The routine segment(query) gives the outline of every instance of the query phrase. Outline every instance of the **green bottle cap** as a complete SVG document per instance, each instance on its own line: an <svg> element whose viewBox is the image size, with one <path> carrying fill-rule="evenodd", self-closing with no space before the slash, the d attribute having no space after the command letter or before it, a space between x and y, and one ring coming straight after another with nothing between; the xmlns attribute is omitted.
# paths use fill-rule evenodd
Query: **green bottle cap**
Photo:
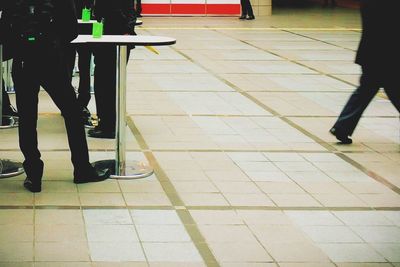
<svg viewBox="0 0 400 267"><path fill-rule="evenodd" d="M96 38L101 38L103 34L103 23L101 22L95 22L97 23L93 23L92 34L93 37Z"/></svg>
<svg viewBox="0 0 400 267"><path fill-rule="evenodd" d="M82 10L82 21L86 21L84 22L90 21L91 17L91 10L86 8L85 8L83 9Z"/></svg>

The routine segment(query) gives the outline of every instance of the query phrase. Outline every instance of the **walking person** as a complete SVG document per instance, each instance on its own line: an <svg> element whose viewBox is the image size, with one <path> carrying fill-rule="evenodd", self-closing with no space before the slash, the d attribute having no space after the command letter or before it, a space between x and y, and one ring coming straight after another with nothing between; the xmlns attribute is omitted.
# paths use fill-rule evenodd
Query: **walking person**
<svg viewBox="0 0 400 267"><path fill-rule="evenodd" d="M241 17L240 15L239 19L244 20L254 20L255 18L252 7L250 0L241 0L241 10L242 8Z"/></svg>
<svg viewBox="0 0 400 267"><path fill-rule="evenodd" d="M400 9L400 1L386 0L362 0L361 5L362 31L361 40L358 49L355 62L361 66L362 72L358 88L354 91L333 127L330 129L330 133L334 135L342 144L349 144L353 143L351 137L363 113L380 88L384 88L385 92L392 103L400 113L400 90L399 86L397 65L400 61L400 41L397 35L399 18L397 13Z"/></svg>

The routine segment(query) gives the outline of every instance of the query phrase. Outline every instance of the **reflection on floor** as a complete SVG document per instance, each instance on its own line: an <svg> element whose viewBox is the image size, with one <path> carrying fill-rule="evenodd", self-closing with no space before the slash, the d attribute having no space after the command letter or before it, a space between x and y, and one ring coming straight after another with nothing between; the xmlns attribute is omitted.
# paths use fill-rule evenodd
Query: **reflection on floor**
<svg viewBox="0 0 400 267"><path fill-rule="evenodd" d="M354 145L348 146L338 145L328 131L352 90L357 86L360 69L353 61L360 34L359 16L357 10L318 9L276 10L272 17L259 17L254 21L240 21L233 17L181 18L143 17L144 25L136 31L140 34L172 36L178 39L176 46L158 48L160 56L138 47L133 51L128 70L128 160L147 160L155 168L155 176L135 181L110 180L100 183L75 186L72 182L72 168L61 116L46 94L41 92L39 129L40 143L46 167L42 193L33 195L25 191L21 184L24 176L0 180L0 266L74 266L124 266L195 267L202 266L323 267L400 266L400 187L399 120L398 113L382 94L374 99L354 134ZM0 132L0 156L22 161L16 129ZM113 141L89 139L92 160L113 158ZM96 111L93 100L89 109Z"/></svg>

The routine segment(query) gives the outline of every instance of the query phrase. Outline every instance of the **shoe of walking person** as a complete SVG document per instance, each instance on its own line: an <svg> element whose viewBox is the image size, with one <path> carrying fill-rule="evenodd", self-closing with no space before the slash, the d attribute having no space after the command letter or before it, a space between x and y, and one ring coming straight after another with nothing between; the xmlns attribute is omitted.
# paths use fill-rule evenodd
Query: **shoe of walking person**
<svg viewBox="0 0 400 267"><path fill-rule="evenodd" d="M255 16L249 16L245 19L248 20L254 20L255 18Z"/></svg>
<svg viewBox="0 0 400 267"><path fill-rule="evenodd" d="M330 129L330 133L335 136L337 140L339 140L341 144L352 144L352 140L349 136L349 135L344 132L344 131L334 127Z"/></svg>

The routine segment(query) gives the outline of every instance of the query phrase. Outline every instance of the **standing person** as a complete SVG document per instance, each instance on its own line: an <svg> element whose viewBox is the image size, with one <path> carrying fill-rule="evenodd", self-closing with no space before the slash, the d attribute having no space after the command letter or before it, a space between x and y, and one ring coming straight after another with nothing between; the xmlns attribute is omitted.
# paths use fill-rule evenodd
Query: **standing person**
<svg viewBox="0 0 400 267"><path fill-rule="evenodd" d="M396 33L398 30L398 12L400 9L400 1L384 0L362 0L361 5L362 31L361 40L358 49L355 62L361 66L362 70L359 87L354 91L330 132L343 144L351 144L352 140L350 137L353 133L364 111L382 86L390 100L400 113L400 94L398 78L398 70L396 66L400 60L400 41Z"/></svg>
<svg viewBox="0 0 400 267"><path fill-rule="evenodd" d="M244 19L249 20L254 20L255 18L252 7L250 0L241 0L241 4L242 14L239 18L239 19L244 20Z"/></svg>
<svg viewBox="0 0 400 267"><path fill-rule="evenodd" d="M77 35L77 21L72 0L44 0L33 2L25 0L12 0L5 10L4 20L11 26L11 37L15 47L13 72L16 72L17 84L16 98L19 111L19 141L21 150L25 158L23 164L27 177L24 182L25 188L32 192L40 192L44 166L38 146L37 133L38 103L38 93L41 86L46 90L61 112L65 122L71 154L71 158L74 168L74 183L99 182L109 177L109 170L99 173L90 165L87 144L83 125L80 119L80 112L75 93L71 87L66 58L66 47Z"/></svg>
<svg viewBox="0 0 400 267"><path fill-rule="evenodd" d="M103 44L98 46L94 49L95 61L94 86L97 113L99 120L98 126L88 131L88 136L96 138L115 138L116 116L116 61L117 49L116 45ZM132 0L97 0L94 9L94 13L96 20L104 22L104 35L125 35L134 34L134 30L136 19L134 12Z"/></svg>
<svg viewBox="0 0 400 267"><path fill-rule="evenodd" d="M141 0L133 0L135 4L136 1L136 5L134 4L135 13L136 17L142 17L141 13L142 11L142 9Z"/></svg>
<svg viewBox="0 0 400 267"><path fill-rule="evenodd" d="M90 88L91 84L91 79L90 70L91 60L93 53L91 46L88 44L78 44L74 45L71 45L71 52L69 64L71 74L72 74L75 64L76 51L78 54L79 82L78 91L78 102L80 107L82 111L82 117L85 125L92 126L92 121L91 114L88 108L89 103L91 98ZM76 12L79 20L82 16L82 10L85 8L92 10L94 0L74 0ZM91 34L91 24L84 24L79 26L79 34ZM71 78L72 81L72 75Z"/></svg>

